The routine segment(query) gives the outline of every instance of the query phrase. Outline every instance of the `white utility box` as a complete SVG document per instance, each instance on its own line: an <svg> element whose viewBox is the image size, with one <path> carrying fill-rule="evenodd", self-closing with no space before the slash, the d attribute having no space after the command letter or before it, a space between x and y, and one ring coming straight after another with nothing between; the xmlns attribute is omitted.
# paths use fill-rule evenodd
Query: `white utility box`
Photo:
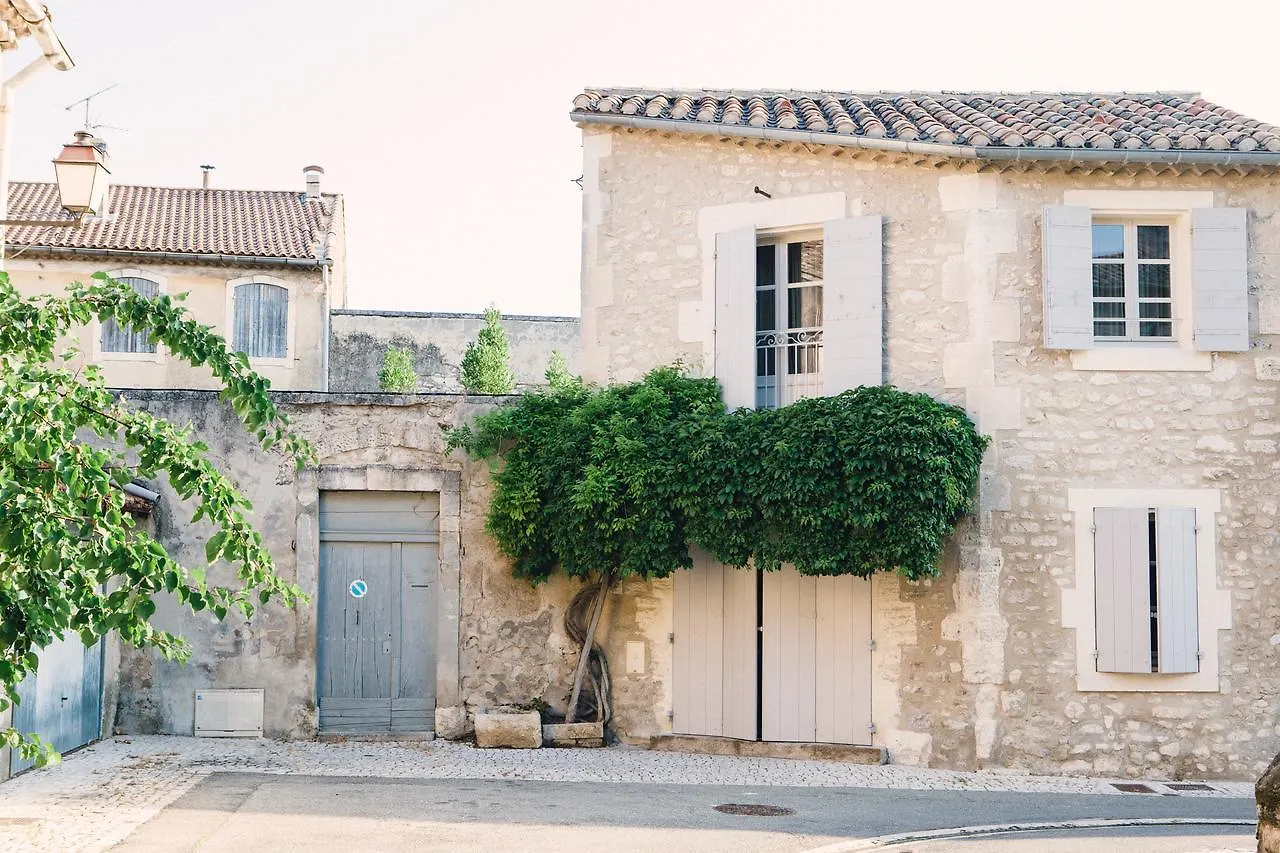
<svg viewBox="0 0 1280 853"><path fill-rule="evenodd" d="M195 691L195 710L194 733L195 737L263 737L264 688L252 689L210 689Z"/></svg>

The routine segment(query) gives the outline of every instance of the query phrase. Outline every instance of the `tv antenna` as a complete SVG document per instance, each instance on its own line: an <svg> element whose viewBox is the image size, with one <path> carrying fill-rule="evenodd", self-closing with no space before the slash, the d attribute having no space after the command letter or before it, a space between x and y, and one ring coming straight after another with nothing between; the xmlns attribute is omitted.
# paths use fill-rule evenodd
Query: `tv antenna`
<svg viewBox="0 0 1280 853"><path fill-rule="evenodd" d="M91 131L99 129L105 129L123 131L128 131L124 128L92 122L90 112L92 100L117 87L118 84L114 83L67 106L65 111L70 111L83 104L84 108L84 129Z"/></svg>

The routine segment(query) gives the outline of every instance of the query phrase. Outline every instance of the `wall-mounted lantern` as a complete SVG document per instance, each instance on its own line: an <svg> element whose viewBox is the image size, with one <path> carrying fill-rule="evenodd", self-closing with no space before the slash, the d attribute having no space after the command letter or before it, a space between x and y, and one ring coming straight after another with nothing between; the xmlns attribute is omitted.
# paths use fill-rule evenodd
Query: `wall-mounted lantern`
<svg viewBox="0 0 1280 853"><path fill-rule="evenodd" d="M74 219L44 220L0 220L0 225L54 227L78 227L84 215L97 216L105 213L108 182L110 174L105 144L87 131L76 131L74 140L64 146L62 152L53 162L58 193L61 206Z"/></svg>

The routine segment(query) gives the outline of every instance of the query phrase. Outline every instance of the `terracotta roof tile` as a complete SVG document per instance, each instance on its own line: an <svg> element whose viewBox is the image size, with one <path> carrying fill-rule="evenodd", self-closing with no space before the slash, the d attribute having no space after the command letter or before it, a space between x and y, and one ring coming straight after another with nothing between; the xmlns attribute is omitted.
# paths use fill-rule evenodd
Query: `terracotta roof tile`
<svg viewBox="0 0 1280 853"><path fill-rule="evenodd" d="M611 88L586 90L574 98L572 117L583 122L600 115L623 124L629 116L662 122L673 130L711 124L727 128L769 130L821 137L825 135L907 141L980 149L1019 148L1038 149L1073 149L1114 150L1118 159L1132 152L1280 152L1280 130L1188 93L980 93L934 92L879 93L703 90L692 91Z"/></svg>
<svg viewBox="0 0 1280 853"><path fill-rule="evenodd" d="M329 194L309 200L300 192L245 190L167 188L134 186L111 186L108 218L86 221L78 228L10 226L5 239L10 246L54 247L148 253L215 254L269 258L318 259L326 249L338 196ZM9 219L67 219L60 208L54 183L12 182L9 189Z"/></svg>

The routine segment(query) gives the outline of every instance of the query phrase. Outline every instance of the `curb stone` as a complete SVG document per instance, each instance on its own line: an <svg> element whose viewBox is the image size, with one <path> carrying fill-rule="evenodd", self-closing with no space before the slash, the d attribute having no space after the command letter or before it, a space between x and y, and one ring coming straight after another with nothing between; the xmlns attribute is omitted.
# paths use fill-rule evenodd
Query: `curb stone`
<svg viewBox="0 0 1280 853"><path fill-rule="evenodd" d="M1252 820L1225 818L1130 818L1126 819L1088 819L1048 822L1028 822L970 826L884 835L873 838L840 842L807 850L802 853L859 853L907 843L932 841L1003 834L1045 831L1137 826L1236 826L1252 828L1257 824Z"/></svg>

